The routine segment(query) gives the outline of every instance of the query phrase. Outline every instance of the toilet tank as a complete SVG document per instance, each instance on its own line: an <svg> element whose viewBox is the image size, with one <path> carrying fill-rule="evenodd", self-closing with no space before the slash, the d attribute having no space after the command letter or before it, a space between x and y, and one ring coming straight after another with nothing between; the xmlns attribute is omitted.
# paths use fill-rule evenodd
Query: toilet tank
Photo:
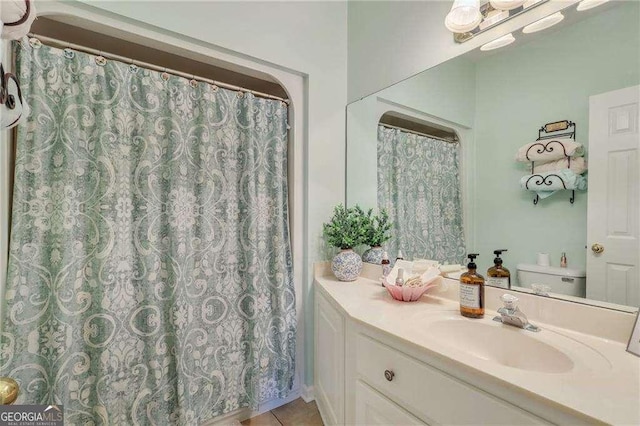
<svg viewBox="0 0 640 426"><path fill-rule="evenodd" d="M568 295L578 297L586 297L586 274L584 270L569 268L565 268L527 264L517 264L517 271L518 285L522 287L531 288L531 284L543 284L550 287L549 292L552 293Z"/></svg>

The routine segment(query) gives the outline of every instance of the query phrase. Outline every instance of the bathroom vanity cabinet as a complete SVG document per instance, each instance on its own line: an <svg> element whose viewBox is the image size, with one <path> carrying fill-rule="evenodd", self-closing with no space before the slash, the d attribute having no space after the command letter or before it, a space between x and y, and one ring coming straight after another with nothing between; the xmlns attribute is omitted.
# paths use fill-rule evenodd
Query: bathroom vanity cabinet
<svg viewBox="0 0 640 426"><path fill-rule="evenodd" d="M315 296L317 324L316 329L316 379L314 388L319 409L326 424L364 424L368 425L413 424L549 424L542 419L467 383L444 371L435 368L423 359L415 358L409 354L410 350L397 342L367 327L348 320L317 290Z"/></svg>
<svg viewBox="0 0 640 426"><path fill-rule="evenodd" d="M404 303L391 300L375 281L364 279L351 283L341 283L328 276L314 281L315 313L315 397L325 424L364 424L368 425L411 424L501 424L506 425L607 423L609 419L596 417L554 400L553 392L546 396L539 391L550 373L510 372L514 380L483 368L482 362L475 364L472 358L450 357L429 346L429 327L422 329L422 318L441 316L454 317L457 305L451 301L434 299L426 303ZM626 401L613 401L625 407L625 419L637 420ZM631 363L621 367L636 370L640 364L625 356L624 361ZM529 389L521 384L528 376L536 383ZM608 401L601 400L603 413L611 410ZM547 386L561 392L556 382L550 381ZM571 381L577 367L564 378ZM585 398L598 398L598 392ZM568 385L563 392L573 392ZM504 342L497 341L489 344L500 345Z"/></svg>
<svg viewBox="0 0 640 426"><path fill-rule="evenodd" d="M314 391L317 399L323 400L323 407L321 413L325 424L342 424L345 420L345 381L344 377L345 369L345 317L322 296L316 293L315 304L315 316L316 322L315 343L316 351L315 366L315 380Z"/></svg>
<svg viewBox="0 0 640 426"><path fill-rule="evenodd" d="M364 387L370 386L371 392L394 401L397 408L396 412L407 411L406 416L414 415L428 424L514 424L525 425L542 423L541 420L450 375L406 354L396 343L384 340L377 340L374 333L367 333L367 329L361 329L352 335L355 344L349 356L353 356L355 360L356 385L354 391L356 398L355 422L361 424L380 424L375 422L377 410L365 397L358 403L359 394ZM392 424L397 423L390 418Z"/></svg>

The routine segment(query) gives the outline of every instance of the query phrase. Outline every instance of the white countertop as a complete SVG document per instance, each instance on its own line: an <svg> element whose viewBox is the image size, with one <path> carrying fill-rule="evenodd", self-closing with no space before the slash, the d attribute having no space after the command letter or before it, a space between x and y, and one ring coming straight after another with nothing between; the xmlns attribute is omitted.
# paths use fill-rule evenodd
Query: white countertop
<svg viewBox="0 0 640 426"><path fill-rule="evenodd" d="M536 397L594 421L613 424L640 425L640 358L626 352L626 344L612 340L540 322L534 322L543 329L539 334L521 330L492 321L495 312L487 309L484 319L471 321L482 321L497 327L508 327L549 344L563 351L574 361L573 370L562 373L548 373L528 371L510 367L486 360L442 344L430 337L426 330L430 322L447 318L460 318L458 301L427 295L415 302L401 302L393 300L379 282L362 277L353 282L339 282L326 268L318 267L316 273L315 286L349 317L417 347L427 355L449 359L480 376L489 376L524 392L527 396ZM591 308L596 317L599 310L605 317L611 314L600 308ZM501 290L487 288L488 292L497 292ZM542 297L541 304L548 303ZM451 288L445 296L452 294Z"/></svg>

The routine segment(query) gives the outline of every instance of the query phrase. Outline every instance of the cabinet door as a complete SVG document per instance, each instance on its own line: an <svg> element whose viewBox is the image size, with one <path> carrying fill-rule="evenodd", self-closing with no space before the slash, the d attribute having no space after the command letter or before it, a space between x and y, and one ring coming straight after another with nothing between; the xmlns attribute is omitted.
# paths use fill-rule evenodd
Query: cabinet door
<svg viewBox="0 0 640 426"><path fill-rule="evenodd" d="M425 424L362 382L359 379L356 384L356 407L355 411L356 415L356 424L369 426L380 425L425 425Z"/></svg>
<svg viewBox="0 0 640 426"><path fill-rule="evenodd" d="M344 417L345 384L344 379L345 347L345 324L343 316L320 294L316 291L315 296L315 391L319 409L325 424L344 424Z"/></svg>

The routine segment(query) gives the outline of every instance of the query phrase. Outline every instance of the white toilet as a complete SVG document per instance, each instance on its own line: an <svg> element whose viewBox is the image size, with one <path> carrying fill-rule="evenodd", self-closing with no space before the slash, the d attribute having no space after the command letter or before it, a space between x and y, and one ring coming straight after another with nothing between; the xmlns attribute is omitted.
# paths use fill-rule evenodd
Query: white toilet
<svg viewBox="0 0 640 426"><path fill-rule="evenodd" d="M535 265L531 264L517 264L517 270L518 286L532 289L532 284L542 284L550 287L548 292L579 297L586 297L586 271L577 269Z"/></svg>

